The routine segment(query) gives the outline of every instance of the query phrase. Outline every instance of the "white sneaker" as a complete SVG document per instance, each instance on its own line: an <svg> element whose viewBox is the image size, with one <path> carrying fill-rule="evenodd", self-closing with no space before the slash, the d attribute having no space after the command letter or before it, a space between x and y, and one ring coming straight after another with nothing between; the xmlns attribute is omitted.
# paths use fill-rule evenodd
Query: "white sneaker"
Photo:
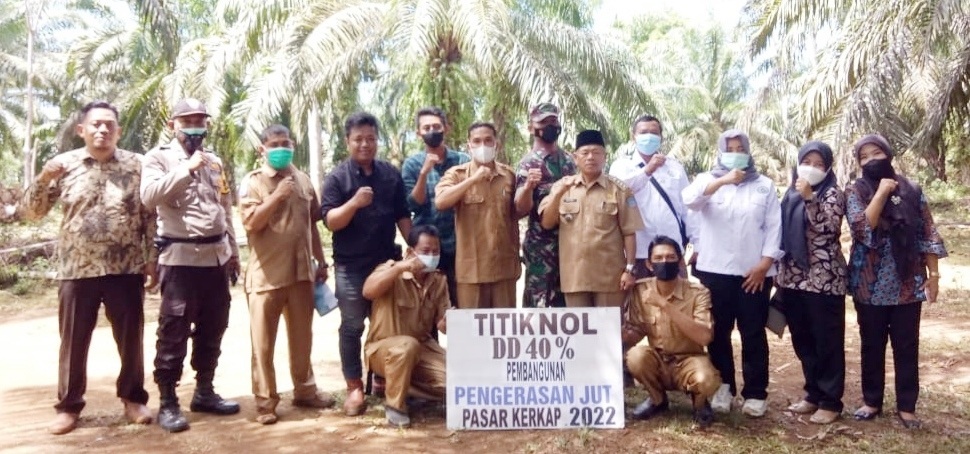
<svg viewBox="0 0 970 454"><path fill-rule="evenodd" d="M742 409L742 413L750 417L754 417L755 418L764 416L767 410L768 406L766 400L756 399L745 399Z"/></svg>
<svg viewBox="0 0 970 454"><path fill-rule="evenodd" d="M733 398L730 392L730 385L722 384L711 400L711 406L714 411L720 413L729 413L731 410L731 405Z"/></svg>

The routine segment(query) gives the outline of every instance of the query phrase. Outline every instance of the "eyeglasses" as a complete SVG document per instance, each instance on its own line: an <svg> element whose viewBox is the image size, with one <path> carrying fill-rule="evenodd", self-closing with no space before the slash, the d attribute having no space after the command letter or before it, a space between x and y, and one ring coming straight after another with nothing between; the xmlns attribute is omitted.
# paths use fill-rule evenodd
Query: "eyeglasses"
<svg viewBox="0 0 970 454"><path fill-rule="evenodd" d="M602 150L585 150L581 151L576 151L576 155L584 158L591 155L595 157L604 157L606 154L606 152Z"/></svg>

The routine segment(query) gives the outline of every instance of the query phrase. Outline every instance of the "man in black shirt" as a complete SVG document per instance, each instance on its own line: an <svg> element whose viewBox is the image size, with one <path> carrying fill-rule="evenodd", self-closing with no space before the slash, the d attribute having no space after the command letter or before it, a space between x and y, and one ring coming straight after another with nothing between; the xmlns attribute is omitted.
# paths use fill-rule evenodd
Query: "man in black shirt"
<svg viewBox="0 0 970 454"><path fill-rule="evenodd" d="M341 324L339 328L339 347L343 372L349 392L344 403L345 415L354 416L362 414L366 408L363 392L361 350L361 338L364 332L364 322L370 311L371 301L364 299L362 293L363 283L377 265L392 259L399 259L395 241L395 226L399 229L403 237L407 238L412 225L403 182L400 172L388 162L376 159L379 128L377 120L372 114L362 112L351 115L345 122L345 139L350 157L335 168L325 179L322 191L321 213L325 224L333 233L336 295L341 313Z"/></svg>

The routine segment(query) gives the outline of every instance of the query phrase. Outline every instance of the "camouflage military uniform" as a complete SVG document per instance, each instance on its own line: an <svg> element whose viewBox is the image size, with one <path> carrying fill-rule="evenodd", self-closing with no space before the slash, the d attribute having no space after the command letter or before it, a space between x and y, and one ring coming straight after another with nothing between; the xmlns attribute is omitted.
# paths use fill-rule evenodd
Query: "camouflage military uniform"
<svg viewBox="0 0 970 454"><path fill-rule="evenodd" d="M544 156L537 150L533 150L524 157L519 164L516 179L516 190L524 186L530 169L541 169L542 179L533 193L533 208L529 214L527 231L523 244L526 272L525 285L523 295L523 307L565 307L565 301L560 289L559 266L559 249L558 229L546 230L541 227L541 217L538 213L539 202L548 195L553 184L563 177L576 174L576 166L574 160L563 150L559 149L554 153Z"/></svg>

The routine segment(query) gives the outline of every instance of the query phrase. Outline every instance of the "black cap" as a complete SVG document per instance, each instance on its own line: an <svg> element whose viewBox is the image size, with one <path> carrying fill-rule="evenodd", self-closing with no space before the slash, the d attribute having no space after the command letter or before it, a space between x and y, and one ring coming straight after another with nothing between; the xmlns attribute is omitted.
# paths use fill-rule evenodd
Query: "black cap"
<svg viewBox="0 0 970 454"><path fill-rule="evenodd" d="M576 150L585 145L596 145L605 146L605 141L600 131L596 130L584 130L577 135L575 146Z"/></svg>

